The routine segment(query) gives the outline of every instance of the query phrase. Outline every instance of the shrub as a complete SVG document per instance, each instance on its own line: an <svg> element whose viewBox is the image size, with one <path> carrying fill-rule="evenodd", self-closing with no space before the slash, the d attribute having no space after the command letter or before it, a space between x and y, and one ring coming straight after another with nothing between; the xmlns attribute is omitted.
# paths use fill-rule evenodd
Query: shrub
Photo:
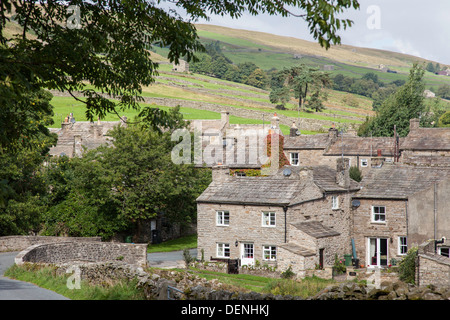
<svg viewBox="0 0 450 320"><path fill-rule="evenodd" d="M415 274L416 266L417 248L410 248L412 249L408 250L407 254L402 260L399 264L398 271L400 281L401 280L407 283L414 284L415 284Z"/></svg>
<svg viewBox="0 0 450 320"><path fill-rule="evenodd" d="M361 170L357 167L356 166L352 166L351 168L350 166L349 172L350 178L354 180L355 181L360 182L362 179L362 174Z"/></svg>

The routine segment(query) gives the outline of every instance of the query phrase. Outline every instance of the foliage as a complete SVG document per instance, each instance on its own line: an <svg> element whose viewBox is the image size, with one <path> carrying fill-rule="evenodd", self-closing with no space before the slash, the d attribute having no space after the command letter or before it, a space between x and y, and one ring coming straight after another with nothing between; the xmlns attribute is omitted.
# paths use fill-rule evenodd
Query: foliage
<svg viewBox="0 0 450 320"><path fill-rule="evenodd" d="M63 157L50 164L47 171L47 182L50 188L47 200L49 210L43 216L43 234L50 235L90 236L98 235L106 239L121 231L135 232L138 240L141 241L143 222L163 214L169 223L188 224L196 219L196 199L210 182L211 176L209 171L189 165L176 165L171 160L171 152L175 142L171 141L171 130L161 134L142 124L137 124L126 127L117 127L109 132L114 139L114 147L103 146L85 153L82 158L67 159ZM187 125L177 120L182 119L177 107L168 114L172 116L170 122Z"/></svg>
<svg viewBox="0 0 450 320"><path fill-rule="evenodd" d="M305 278L300 281L292 279L273 279L264 287L263 292L270 293L276 295L284 295L299 296L306 299L315 295L335 281L329 280L321 279L317 277L312 277L310 278Z"/></svg>
<svg viewBox="0 0 450 320"><path fill-rule="evenodd" d="M360 182L362 179L362 173L360 169L356 166L351 166L349 170L349 172L350 178L354 180L355 181Z"/></svg>
<svg viewBox="0 0 450 320"><path fill-rule="evenodd" d="M292 271L292 267L290 266L289 265L288 269L287 269L281 273L281 278L284 279L290 279L294 277L295 275L296 274Z"/></svg>
<svg viewBox="0 0 450 320"><path fill-rule="evenodd" d="M149 244L146 251L150 253L155 252L164 252L179 251L192 248L197 248L197 234L192 235L170 240L156 244Z"/></svg>
<svg viewBox="0 0 450 320"><path fill-rule="evenodd" d="M419 250L415 247L408 250L407 255L400 261L398 269L399 279L403 281L408 283L415 284L415 277L416 259L418 251Z"/></svg>
<svg viewBox="0 0 450 320"><path fill-rule="evenodd" d="M48 131L46 126L52 123L49 102L52 94L41 90L26 94L26 98L23 103L18 101L13 103L16 112L2 112L0 118L7 119L15 118L22 122L17 137L13 137L17 132L9 135L8 130L14 130L14 124L11 128L0 125L2 132L0 139L4 139L0 144L0 235L25 234L39 230L39 215L46 210L42 197L46 194L45 184L41 164L48 156L49 147L56 142L56 136ZM27 98L35 104L40 111L34 114L28 110L25 102Z"/></svg>
<svg viewBox="0 0 450 320"><path fill-rule="evenodd" d="M325 101L327 97L325 89L331 85L329 74L321 71L317 68L307 66L303 64L289 68L286 68L273 77L272 82L273 87L269 97L271 102L271 103L285 105L292 97L298 99L298 112L302 111L302 106L307 100L308 94L310 94L310 98L308 102L308 107L317 111L321 111L324 107L321 101Z"/></svg>
<svg viewBox="0 0 450 320"><path fill-rule="evenodd" d="M338 258L337 254L335 254L335 258L334 262L333 269L337 274L341 274L346 272L346 268L345 263L342 261L343 260Z"/></svg>
<svg viewBox="0 0 450 320"><path fill-rule="evenodd" d="M195 261L195 257L191 256L189 249L187 249L187 248L183 250L183 259L185 263L186 267L187 269L191 263Z"/></svg>
<svg viewBox="0 0 450 320"><path fill-rule="evenodd" d="M406 136L409 132L410 119L418 118L425 114L426 108L425 108L423 92L425 87L423 79L424 71L418 64L414 64L410 72L408 81L394 93L385 100L380 107L375 117L369 119L359 128L358 133L361 137L370 135L377 136L385 136L389 137L394 135L394 124L396 127L397 133L402 137ZM424 117L421 122L426 122Z"/></svg>
<svg viewBox="0 0 450 320"><path fill-rule="evenodd" d="M450 127L450 111L448 111L442 115L439 119L439 127Z"/></svg>

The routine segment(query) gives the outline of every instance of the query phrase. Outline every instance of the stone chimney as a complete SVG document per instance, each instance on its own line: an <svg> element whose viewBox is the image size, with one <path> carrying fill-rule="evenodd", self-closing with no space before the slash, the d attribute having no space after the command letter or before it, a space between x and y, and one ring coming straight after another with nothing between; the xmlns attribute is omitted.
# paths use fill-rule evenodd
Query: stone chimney
<svg viewBox="0 0 450 320"><path fill-rule="evenodd" d="M328 136L329 140L334 141L338 136L338 131L335 127L334 129L334 124L333 127L329 129L328 134Z"/></svg>
<svg viewBox="0 0 450 320"><path fill-rule="evenodd" d="M74 135L73 155L73 156L80 157L81 157L82 153L82 140L81 135Z"/></svg>
<svg viewBox="0 0 450 320"><path fill-rule="evenodd" d="M280 120L276 113L274 113L274 115L271 120L271 129L279 129L279 122Z"/></svg>
<svg viewBox="0 0 450 320"><path fill-rule="evenodd" d="M295 123L296 122L294 122L291 127L290 130L290 135L288 136L292 137L296 137L297 135L298 129Z"/></svg>
<svg viewBox="0 0 450 320"><path fill-rule="evenodd" d="M229 112L227 111L221 111L221 122L225 125L223 126L228 126L229 124Z"/></svg>
<svg viewBox="0 0 450 320"><path fill-rule="evenodd" d="M336 166L336 183L340 186L344 188L349 188L350 184L350 175L349 177L350 162L349 158L344 158L340 157L337 159Z"/></svg>
<svg viewBox="0 0 450 320"><path fill-rule="evenodd" d="M215 182L222 182L230 178L230 170L228 166L222 165L217 165L212 167L212 181Z"/></svg>
<svg viewBox="0 0 450 320"><path fill-rule="evenodd" d="M418 129L420 126L420 119L414 118L415 119L410 119L410 131L412 131Z"/></svg>

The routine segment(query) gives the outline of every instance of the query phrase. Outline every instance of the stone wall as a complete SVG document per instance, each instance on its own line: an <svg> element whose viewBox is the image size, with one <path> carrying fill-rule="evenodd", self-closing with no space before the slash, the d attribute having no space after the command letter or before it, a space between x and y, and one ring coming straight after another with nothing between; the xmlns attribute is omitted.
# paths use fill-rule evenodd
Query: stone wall
<svg viewBox="0 0 450 320"><path fill-rule="evenodd" d="M406 200L366 199L360 199L360 206L353 210L353 227L352 236L355 241L356 253L360 263L365 266L369 264L367 260L368 238L384 238L388 239L388 264L392 258L399 260L404 257L399 254L398 241L398 237L407 235L406 206ZM372 222L372 206L386 206L386 215L385 222Z"/></svg>
<svg viewBox="0 0 450 320"><path fill-rule="evenodd" d="M67 242L67 241L76 242L80 241L83 242L91 242L89 241L97 242L101 242L101 237L68 237L46 236L23 236L18 235L14 236L4 236L0 237L0 252L7 252L20 251L24 250L29 247L37 244Z"/></svg>
<svg viewBox="0 0 450 320"><path fill-rule="evenodd" d="M435 254L434 249L434 241L430 241L419 246L418 255L416 263L416 284L422 287L431 285L436 286L443 286L450 287L450 258Z"/></svg>
<svg viewBox="0 0 450 320"><path fill-rule="evenodd" d="M35 263L46 263L51 264L64 263L74 261L94 262L111 261L120 261L134 265L147 265L147 244L134 244L122 243L100 242L60 242L62 243L44 244L40 244L34 245L21 252L16 256L15 263L18 265L28 262Z"/></svg>

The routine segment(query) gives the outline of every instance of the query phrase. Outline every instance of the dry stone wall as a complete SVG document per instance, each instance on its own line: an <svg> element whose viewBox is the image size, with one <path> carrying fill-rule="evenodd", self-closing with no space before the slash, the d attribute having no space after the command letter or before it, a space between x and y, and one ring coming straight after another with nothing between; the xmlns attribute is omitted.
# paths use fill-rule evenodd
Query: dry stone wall
<svg viewBox="0 0 450 320"><path fill-rule="evenodd" d="M40 244L32 246L16 255L15 263L18 265L28 262L33 263L41 263L54 264L72 262L94 262L117 261L121 261L128 264L135 265L146 265L147 261L147 244L134 244L122 243L100 242L61 242L63 243L44 244Z"/></svg>
<svg viewBox="0 0 450 320"><path fill-rule="evenodd" d="M0 237L0 252L7 252L20 251L24 250L29 247L37 244L67 242L67 241L76 242L80 241L83 242L100 242L102 237L68 237L46 236L24 236L16 235L14 236L4 236Z"/></svg>

